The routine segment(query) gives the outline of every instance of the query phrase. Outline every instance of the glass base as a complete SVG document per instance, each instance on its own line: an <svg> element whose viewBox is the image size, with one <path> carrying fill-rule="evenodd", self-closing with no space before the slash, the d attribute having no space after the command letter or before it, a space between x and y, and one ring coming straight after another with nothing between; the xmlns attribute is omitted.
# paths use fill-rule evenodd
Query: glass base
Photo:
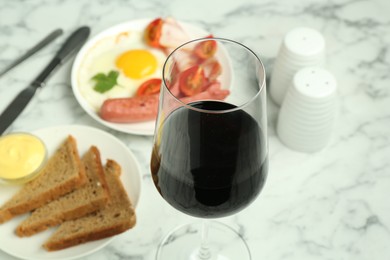
<svg viewBox="0 0 390 260"><path fill-rule="evenodd" d="M175 229L164 238L157 251L156 260L238 260L252 260L248 246L243 238L238 233L228 226L219 222L205 220L205 223L200 222L183 225ZM205 236L207 243L202 244L202 236ZM204 225L206 225L206 230Z"/></svg>

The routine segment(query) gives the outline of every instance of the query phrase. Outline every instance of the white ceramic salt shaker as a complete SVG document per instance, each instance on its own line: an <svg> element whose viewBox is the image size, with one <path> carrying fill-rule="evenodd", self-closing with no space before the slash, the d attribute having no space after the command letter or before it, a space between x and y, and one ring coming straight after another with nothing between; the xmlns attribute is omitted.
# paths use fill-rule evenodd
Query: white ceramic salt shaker
<svg viewBox="0 0 390 260"><path fill-rule="evenodd" d="M328 71L323 68L317 67L308 67L300 70L296 73L283 102L280 110L277 122L277 133L281 141L287 146L295 150L305 152L314 152L323 149L331 138L334 122L336 115L336 95L337 83L335 77Z"/></svg>

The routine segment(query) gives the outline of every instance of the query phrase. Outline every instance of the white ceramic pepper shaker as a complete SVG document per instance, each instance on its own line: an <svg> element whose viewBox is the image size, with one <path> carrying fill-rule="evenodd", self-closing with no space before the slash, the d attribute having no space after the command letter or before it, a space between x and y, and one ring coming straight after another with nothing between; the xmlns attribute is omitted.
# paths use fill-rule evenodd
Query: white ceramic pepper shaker
<svg viewBox="0 0 390 260"><path fill-rule="evenodd" d="M286 91L291 82L295 73L302 68L314 66L324 66L325 62L325 41L320 32L310 28L301 27L289 31L284 38L275 61L270 80L270 95L276 104L281 105L286 93Z"/></svg>

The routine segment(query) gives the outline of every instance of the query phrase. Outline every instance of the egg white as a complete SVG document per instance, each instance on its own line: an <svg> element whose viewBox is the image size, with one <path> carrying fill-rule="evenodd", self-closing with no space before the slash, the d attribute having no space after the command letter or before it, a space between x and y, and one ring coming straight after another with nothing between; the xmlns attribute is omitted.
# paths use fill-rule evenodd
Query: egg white
<svg viewBox="0 0 390 260"><path fill-rule="evenodd" d="M137 89L142 83L151 78L161 78L163 65L167 56L160 50L148 47L143 41L143 32L133 31L127 31L120 34L111 36L104 38L95 44L86 54L82 62L81 63L78 75L78 84L82 95L95 111L99 111L102 104L106 99L111 98L130 97L134 95ZM154 73L141 79L132 79L126 76L116 65L116 59L123 53L133 49L142 49L147 50L154 55L158 62L157 68ZM99 73L106 74L112 70L118 71L119 75L117 81L118 84L108 91L104 93L100 93L94 90L95 82L92 77Z"/></svg>

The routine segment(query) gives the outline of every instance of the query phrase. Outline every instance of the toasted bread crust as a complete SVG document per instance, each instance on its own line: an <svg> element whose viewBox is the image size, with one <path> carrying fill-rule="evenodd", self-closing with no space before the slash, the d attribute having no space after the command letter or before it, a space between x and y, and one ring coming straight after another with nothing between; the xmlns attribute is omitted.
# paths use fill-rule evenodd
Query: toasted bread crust
<svg viewBox="0 0 390 260"><path fill-rule="evenodd" d="M69 221L64 222L56 231L48 241L43 245L46 250L51 251L63 249L90 241L97 240L115 235L124 232L133 227L136 223L136 217L135 212L119 177L121 169L118 163L112 160L108 160L105 169L106 179L110 195L110 199L106 207L96 212L90 214L84 217Z"/></svg>
<svg viewBox="0 0 390 260"><path fill-rule="evenodd" d="M136 221L135 215L129 219L131 221L127 221L121 224L117 223L118 224L112 226L99 229L97 229L92 233L85 233L63 238L61 241L48 241L43 245L46 250L50 251L54 251L63 249L67 248L88 242L98 240L116 235L117 235L126 231L135 225Z"/></svg>
<svg viewBox="0 0 390 260"><path fill-rule="evenodd" d="M83 156L82 161L84 165L88 181L87 184L72 192L58 198L34 211L31 216L21 223L16 230L16 234L21 237L30 236L54 226L58 225L65 221L78 218L100 209L104 207L108 200L108 191L99 151L96 146L92 146L87 153Z"/></svg>
<svg viewBox="0 0 390 260"><path fill-rule="evenodd" d="M55 153L49 160L46 166L42 169L42 173L36 178L27 184L13 197L0 208L0 224L9 220L18 215L26 213L35 209L83 185L87 181L84 167L81 162L77 147L76 139L69 135L65 142L59 147ZM66 160L65 164L70 164L72 168L72 172L69 172L69 176L62 176L62 179L50 187L51 183L49 181L55 173L52 172L63 170L61 169L56 169L56 162L59 160ZM74 174L76 170L78 174Z"/></svg>

